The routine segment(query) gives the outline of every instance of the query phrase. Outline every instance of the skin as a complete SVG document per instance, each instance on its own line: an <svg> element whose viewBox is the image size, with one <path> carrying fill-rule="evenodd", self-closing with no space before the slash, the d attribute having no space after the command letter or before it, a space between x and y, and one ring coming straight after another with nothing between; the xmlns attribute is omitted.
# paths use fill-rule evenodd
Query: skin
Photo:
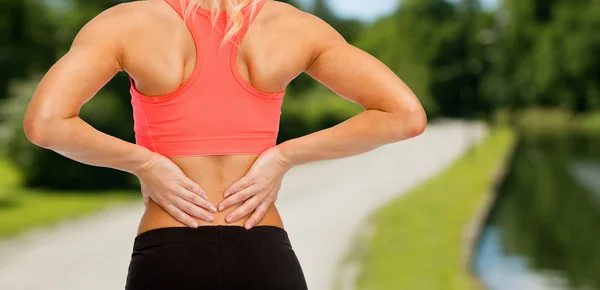
<svg viewBox="0 0 600 290"><path fill-rule="evenodd" d="M120 71L127 72L135 81L136 88L146 96L166 95L181 86L191 74L195 65L195 45L189 32L178 14L162 0L150 0L120 4L104 11L84 26L74 40L71 48L45 75L33 96L24 119L25 134L33 143L85 164L112 168L136 175L140 180L146 209L138 228L138 234L154 228L211 225L239 225L248 228L259 225L284 226L274 204L284 176L292 167L314 161L347 157L367 152L386 144L402 141L419 135L424 131L427 121L422 105L404 82L375 57L349 44L329 25L317 17L280 2L268 1L251 26L241 45L242 52L238 58L238 68L243 78L254 87L265 92L280 92L300 73L305 72L344 98L362 106L364 111L336 126L281 143L259 154L247 155L222 155L170 158L100 132L78 117L81 107Z"/></svg>

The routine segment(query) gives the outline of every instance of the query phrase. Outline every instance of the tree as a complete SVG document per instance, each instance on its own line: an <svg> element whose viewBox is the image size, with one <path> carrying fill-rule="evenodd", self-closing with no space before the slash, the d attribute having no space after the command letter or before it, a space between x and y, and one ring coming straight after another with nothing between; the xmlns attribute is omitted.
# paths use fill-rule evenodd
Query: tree
<svg viewBox="0 0 600 290"><path fill-rule="evenodd" d="M0 101L7 98L8 94L8 86L10 81L16 78L23 78L35 72L47 69L51 64L56 52L53 42L54 32L57 26L51 22L46 8L42 5L40 1L30 0L6 0L1 3L0 16L0 68Z"/></svg>
<svg viewBox="0 0 600 290"><path fill-rule="evenodd" d="M518 109L528 106L558 107L583 112L600 108L600 88L598 83L600 63L597 57L600 47L600 38L596 32L600 29L600 21L597 16L600 11L599 1L587 0L569 1L565 0L535 1L507 0L501 10L496 29L499 38L494 49L495 60L492 66L492 70L485 80L486 86L485 91L493 98L499 100L512 109Z"/></svg>

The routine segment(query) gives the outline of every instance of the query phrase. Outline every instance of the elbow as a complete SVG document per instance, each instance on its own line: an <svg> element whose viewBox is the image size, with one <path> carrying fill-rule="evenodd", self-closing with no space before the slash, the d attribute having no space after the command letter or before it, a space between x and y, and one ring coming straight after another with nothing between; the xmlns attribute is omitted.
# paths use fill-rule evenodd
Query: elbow
<svg viewBox="0 0 600 290"><path fill-rule="evenodd" d="M396 114L398 118L398 122L397 137L398 141L404 140L416 137L420 135L425 131L427 124L427 118L426 113L424 109L420 103L409 106L405 106L399 114Z"/></svg>
<svg viewBox="0 0 600 290"><path fill-rule="evenodd" d="M410 111L408 115L409 115L409 119L408 123L410 124L408 130L408 134L410 138L416 137L420 135L425 131L427 124L427 116L425 111L423 107L419 104L416 109Z"/></svg>
<svg viewBox="0 0 600 290"><path fill-rule="evenodd" d="M26 115L26 116L23 122L23 128L25 135L29 141L38 146L46 148L49 147L51 137L50 128L50 121L45 118L40 116L36 116Z"/></svg>

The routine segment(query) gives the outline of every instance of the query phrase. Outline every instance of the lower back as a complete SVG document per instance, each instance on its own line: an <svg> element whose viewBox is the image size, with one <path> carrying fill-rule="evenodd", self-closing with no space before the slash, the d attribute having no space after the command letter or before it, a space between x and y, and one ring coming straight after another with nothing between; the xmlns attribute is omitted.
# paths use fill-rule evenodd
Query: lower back
<svg viewBox="0 0 600 290"><path fill-rule="evenodd" d="M207 193L210 202L217 206L224 200L223 194L226 189L245 175L252 165L258 156L256 153L252 155L226 155L183 157L171 158L172 161L179 166L188 177L199 185ZM162 208L151 200L146 208L138 229L138 234L154 228L182 226L186 226L177 221ZM249 215L236 222L230 224L225 221L226 216L235 210L240 204L228 208L223 212L212 213L216 220L211 223L195 218L200 226L211 225L236 225L243 226ZM283 224L275 206L272 204L263 220L257 225L268 225L277 226L283 228Z"/></svg>

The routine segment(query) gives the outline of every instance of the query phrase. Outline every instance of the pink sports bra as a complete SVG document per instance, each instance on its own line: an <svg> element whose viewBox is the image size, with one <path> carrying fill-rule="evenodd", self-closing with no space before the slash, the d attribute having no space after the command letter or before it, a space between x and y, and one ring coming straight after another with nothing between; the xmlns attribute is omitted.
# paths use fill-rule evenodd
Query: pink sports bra
<svg viewBox="0 0 600 290"><path fill-rule="evenodd" d="M234 154L259 154L268 148L276 145L282 104L285 91L274 93L265 93L255 88L245 81L239 73L237 65L238 47L254 17L250 17L251 7L247 6L243 11L245 20L242 28L233 41L220 48L226 25L225 11L217 16L217 29L213 30L209 11L198 6L196 17L187 17L186 24L196 44L196 63L192 74L182 86L172 93L161 96L145 96L136 89L132 77L130 90L134 115L134 127L136 143L162 155L171 157ZM179 0L165 0L179 15L183 17L182 8ZM258 14L266 0L261 0L256 7L254 15Z"/></svg>

